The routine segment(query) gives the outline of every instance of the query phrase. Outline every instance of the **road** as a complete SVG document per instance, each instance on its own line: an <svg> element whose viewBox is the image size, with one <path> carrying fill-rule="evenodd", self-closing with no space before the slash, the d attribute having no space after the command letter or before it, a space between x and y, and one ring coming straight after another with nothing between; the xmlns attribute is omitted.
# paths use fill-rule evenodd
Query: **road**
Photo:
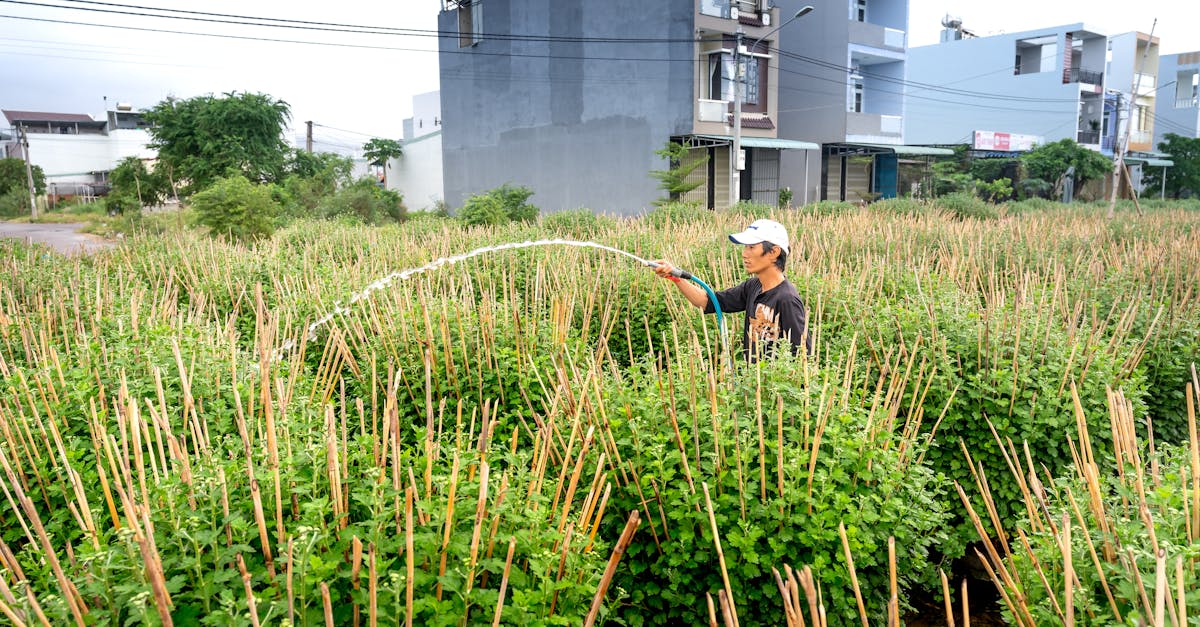
<svg viewBox="0 0 1200 627"><path fill-rule="evenodd" d="M63 254L90 253L108 247L111 243L98 236L77 232L84 224L54 224L50 223L40 224L0 222L0 238L14 238L44 244Z"/></svg>

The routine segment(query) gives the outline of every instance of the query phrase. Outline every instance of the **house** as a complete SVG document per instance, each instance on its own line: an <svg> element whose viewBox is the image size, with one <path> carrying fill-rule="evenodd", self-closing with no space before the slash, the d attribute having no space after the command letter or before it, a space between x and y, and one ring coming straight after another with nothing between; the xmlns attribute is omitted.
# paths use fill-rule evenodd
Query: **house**
<svg viewBox="0 0 1200 627"><path fill-rule="evenodd" d="M107 190L107 175L124 157L135 156L144 159L154 159L157 153L148 146L150 139L143 116L128 105L120 104L116 110L106 112L106 119L97 120L86 114L6 110L2 112L11 128L12 139L4 144L4 156L25 158L18 136L23 132L29 144L29 158L32 163L41 167L45 175L49 194L57 196L91 195Z"/></svg>
<svg viewBox="0 0 1200 627"><path fill-rule="evenodd" d="M443 198L442 141L442 132L440 92L434 91L413 96L413 117L403 120L403 155L389 162L388 187L403 193L406 205L411 209L424 210L436 207Z"/></svg>
<svg viewBox="0 0 1200 627"><path fill-rule="evenodd" d="M1172 133L1192 138L1200 138L1200 51L1161 56L1158 75L1163 79L1162 92L1156 102L1155 117L1158 123L1154 128L1154 147L1164 140L1165 134Z"/></svg>
<svg viewBox="0 0 1200 627"><path fill-rule="evenodd" d="M894 83L905 78L908 0L665 0L650 5L621 0L602 3L568 0L551 4L526 0L445 0L439 18L445 200L455 207L467 196L505 183L530 186L539 205L551 209L582 207L618 214L639 213L663 195L650 171L669 167L655 152L672 140L691 148L689 159L708 159L692 175L701 186L683 198L715 209L740 199L775 205L782 188L791 188L794 202L895 195L897 153L904 153L904 100ZM742 101L738 133L734 128L734 102ZM740 139L742 158L732 159L734 139ZM815 9L802 17L793 18L808 3Z"/></svg>

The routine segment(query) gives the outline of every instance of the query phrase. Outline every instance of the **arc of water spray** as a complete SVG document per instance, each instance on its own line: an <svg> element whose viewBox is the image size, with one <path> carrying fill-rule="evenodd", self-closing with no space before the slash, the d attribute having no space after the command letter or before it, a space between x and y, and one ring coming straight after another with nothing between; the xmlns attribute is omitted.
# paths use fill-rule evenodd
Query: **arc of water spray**
<svg viewBox="0 0 1200 627"><path fill-rule="evenodd" d="M527 248L538 246L559 245L598 249L618 254L629 258L645 266L654 267L656 263L620 249L593 242L558 239L545 239L543 240L516 242L482 247L460 254L440 258L421 266L391 273L369 284L362 290L352 295L347 303L335 301L333 309L309 325L306 331L309 340L315 340L317 330L331 321L337 316L349 313L352 306L371 297L374 292L387 288L394 282L406 280L414 276L487 253ZM283 343L277 354L277 358L295 346L295 342L289 339Z"/></svg>

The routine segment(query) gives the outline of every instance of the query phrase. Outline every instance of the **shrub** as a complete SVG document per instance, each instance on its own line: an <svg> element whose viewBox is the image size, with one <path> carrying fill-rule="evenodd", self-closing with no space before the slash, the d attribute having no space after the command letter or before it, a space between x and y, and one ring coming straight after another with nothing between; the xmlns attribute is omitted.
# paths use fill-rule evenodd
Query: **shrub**
<svg viewBox="0 0 1200 627"><path fill-rule="evenodd" d="M1053 184L1045 180L1038 178L1025 178L1020 181L1019 187L1022 197L1027 199L1034 198L1049 198L1053 191Z"/></svg>
<svg viewBox="0 0 1200 627"><path fill-rule="evenodd" d="M870 204L870 211L886 214L908 216L915 216L928 214L930 211L930 204L909 198L890 198Z"/></svg>
<svg viewBox="0 0 1200 627"><path fill-rule="evenodd" d="M794 194L790 187L780 187L778 194L778 208L791 208L792 201L794 197Z"/></svg>
<svg viewBox="0 0 1200 627"><path fill-rule="evenodd" d="M750 221L763 218L770 218L778 209L769 205L747 201L740 201L727 211L733 215L738 215L743 217Z"/></svg>
<svg viewBox="0 0 1200 627"><path fill-rule="evenodd" d="M274 229L274 219L281 209L279 203L273 198L269 187L252 183L242 175L235 175L221 179L192 198L191 204L195 211L197 224L208 227L211 235L226 238L232 241L244 242L271 236Z"/></svg>
<svg viewBox="0 0 1200 627"><path fill-rule="evenodd" d="M966 192L956 192L935 199L933 203L934 207L952 214L960 218L991 219L998 217L998 213L996 207L980 199L972 193Z"/></svg>
<svg viewBox="0 0 1200 627"><path fill-rule="evenodd" d="M347 218L364 224L375 225L387 222L402 222L406 217L407 211L403 204L401 195L394 191L381 188L370 178L363 178L333 194L321 203L319 210L326 218Z"/></svg>
<svg viewBox="0 0 1200 627"><path fill-rule="evenodd" d="M30 215L29 199L29 195L25 188L18 189L12 189L6 193L0 194L0 218L12 218Z"/></svg>
<svg viewBox="0 0 1200 627"><path fill-rule="evenodd" d="M676 202L661 205L655 208L645 215L643 219L650 225L659 229L700 222L711 218L713 212L694 203L686 203Z"/></svg>
<svg viewBox="0 0 1200 627"><path fill-rule="evenodd" d="M579 239L588 239L607 232L615 226L616 221L609 217L599 215L588 209L576 209L557 212L545 216L542 220L542 226L557 235Z"/></svg>
<svg viewBox="0 0 1200 627"><path fill-rule="evenodd" d="M149 169L140 157L131 156L122 160L110 173L111 190L109 196L118 195L123 199L119 213L136 207L139 211L143 206L157 206L162 204L170 194L170 184L167 176L157 168Z"/></svg>
<svg viewBox="0 0 1200 627"><path fill-rule="evenodd" d="M808 214L828 216L839 215L856 211L860 208L857 204L847 201L824 200L805 205L799 208L800 212Z"/></svg>
<svg viewBox="0 0 1200 627"><path fill-rule="evenodd" d="M1013 190L1010 179L1006 177L1002 177L991 181L978 181L976 185L976 192L981 198L990 203L993 203L1010 198L1013 194Z"/></svg>
<svg viewBox="0 0 1200 627"><path fill-rule="evenodd" d="M1035 196L1022 200L1010 202L1004 205L1007 214L1012 215L1016 215L1035 212L1043 212L1052 210L1063 207L1061 204L1051 200Z"/></svg>
<svg viewBox="0 0 1200 627"><path fill-rule="evenodd" d="M525 186L513 186L506 184L487 192L469 197L457 215L467 225L499 225L514 221L529 222L537 219L540 210L535 206L526 202L535 192Z"/></svg>

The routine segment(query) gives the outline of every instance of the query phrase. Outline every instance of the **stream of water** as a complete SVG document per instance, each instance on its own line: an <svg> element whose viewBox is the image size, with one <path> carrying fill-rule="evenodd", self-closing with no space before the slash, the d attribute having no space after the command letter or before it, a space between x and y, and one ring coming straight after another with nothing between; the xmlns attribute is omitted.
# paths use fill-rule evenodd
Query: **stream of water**
<svg viewBox="0 0 1200 627"><path fill-rule="evenodd" d="M306 327L309 340L315 340L317 330L332 321L335 317L349 313L352 306L371 297L373 293L391 286L394 282L403 281L415 276L488 253L550 245L597 249L625 256L645 266L653 266L653 262L623 250L593 242L558 239L546 239L542 240L517 242L482 247L461 254L439 258L424 265L391 273L372 282L362 290L352 295L347 303L336 301L333 309ZM284 353L295 346L295 342L289 339L283 343L276 355L277 360Z"/></svg>

